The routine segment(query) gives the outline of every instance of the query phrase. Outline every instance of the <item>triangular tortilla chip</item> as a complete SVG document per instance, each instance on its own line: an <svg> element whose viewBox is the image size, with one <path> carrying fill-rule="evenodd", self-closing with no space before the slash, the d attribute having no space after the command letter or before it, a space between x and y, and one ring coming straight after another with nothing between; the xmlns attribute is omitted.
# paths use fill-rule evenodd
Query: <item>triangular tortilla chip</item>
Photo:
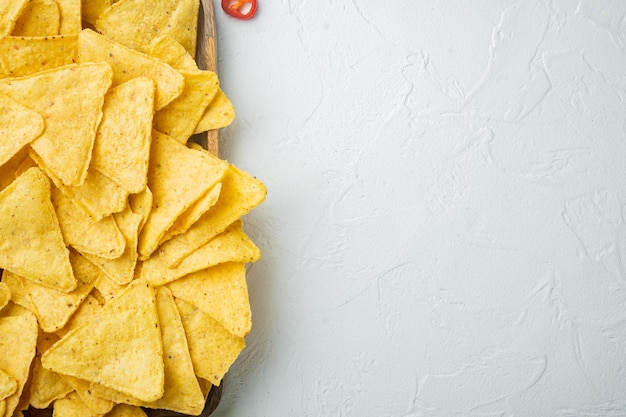
<svg viewBox="0 0 626 417"><path fill-rule="evenodd" d="M32 312L33 308L28 295L22 284L20 277L6 270L2 272L2 282L9 287L11 294L11 300L2 311L2 315L12 315L10 314L5 314L6 310L10 310L13 305L17 305L31 312Z"/></svg>
<svg viewBox="0 0 626 417"><path fill-rule="evenodd" d="M11 299L12 294L11 293L10 287L5 283L1 281L0 282L0 311L8 304Z"/></svg>
<svg viewBox="0 0 626 417"><path fill-rule="evenodd" d="M237 221L222 233L188 256L174 268L168 268L157 255L143 262L140 276L155 286L163 285L197 271L227 262L240 262L245 263L258 261L261 256L261 251L248 237L243 231L241 221Z"/></svg>
<svg viewBox="0 0 626 417"><path fill-rule="evenodd" d="M7 0L0 2L0 36L9 35L12 31L17 20L29 1L30 0Z"/></svg>
<svg viewBox="0 0 626 417"><path fill-rule="evenodd" d="M69 375L125 393L144 401L153 401L162 397L164 388L164 379L163 348L159 326L154 290L145 282L137 280L130 284L124 292L104 306L94 320L69 332L42 356L43 366L59 373Z"/></svg>
<svg viewBox="0 0 626 417"><path fill-rule="evenodd" d="M53 186L51 191L52 199L66 245L71 246L84 255L89 254L104 258L111 259L119 258L124 252L126 243L123 235L113 217L109 216L96 221L70 198L57 188Z"/></svg>
<svg viewBox="0 0 626 417"><path fill-rule="evenodd" d="M43 132L44 126L43 118L37 113L23 106L11 98L4 95L0 94L0 166L9 161L22 148L36 138Z"/></svg>
<svg viewBox="0 0 626 417"><path fill-rule="evenodd" d="M159 249L159 256L166 265L173 267L177 265L187 256L205 244L210 240L223 231L231 224L264 201L266 196L266 188L262 182L231 164L226 171L222 179L222 188L217 203L212 207L192 226L183 234L176 236L162 245Z"/></svg>
<svg viewBox="0 0 626 417"><path fill-rule="evenodd" d="M61 338L66 335L70 331L81 326L94 318L104 306L92 295L92 291L83 301L67 323L62 329L57 330L54 334ZM101 273L98 277L102 277ZM92 267L97 270L95 266Z"/></svg>
<svg viewBox="0 0 626 417"><path fill-rule="evenodd" d="M210 157L205 153L190 149L164 134L154 131L152 144L148 177L148 185L153 195L153 205L149 216L143 227L139 240L139 253L144 258L148 257L156 248L162 237L180 215L220 181L228 164L219 159Z"/></svg>
<svg viewBox="0 0 626 417"><path fill-rule="evenodd" d="M112 5L113 1L111 0L82 0L82 7L81 12L83 21L94 27L97 20L100 16L106 9Z"/></svg>
<svg viewBox="0 0 626 417"><path fill-rule="evenodd" d="M245 346L245 339L233 335L229 332L215 320L198 308L180 299L175 299L180 314L187 338L196 375L209 381L214 385L219 385L223 377Z"/></svg>
<svg viewBox="0 0 626 417"><path fill-rule="evenodd" d="M16 176L16 172L25 159L29 158L27 148L23 148L8 161L4 164L0 166L0 192L15 180Z"/></svg>
<svg viewBox="0 0 626 417"><path fill-rule="evenodd" d="M74 377L63 375L64 381L73 388L89 410L98 415L103 415L110 411L115 405L112 401L96 396L94 392L92 391L90 382Z"/></svg>
<svg viewBox="0 0 626 417"><path fill-rule="evenodd" d="M152 118L154 110L154 83L147 77L138 77L112 89L106 94L103 110L103 117L98 129L94 145L92 160L92 166L119 184L130 193L139 193L145 188L147 181L147 175L152 129Z"/></svg>
<svg viewBox="0 0 626 417"><path fill-rule="evenodd" d="M24 9L15 24L12 33L13 36L26 37L36 37L55 36L59 34L60 24L60 10L55 0L31 0Z"/></svg>
<svg viewBox="0 0 626 417"><path fill-rule="evenodd" d="M177 306L171 293L166 287L159 287L157 291L157 308L161 325L161 331L163 340L165 373L164 388L164 393L163 397L153 402L143 402L115 391L98 386L93 386L94 394L118 403L124 403L156 409L164 409L190 415L199 415L203 410L205 399L194 370L185 332Z"/></svg>
<svg viewBox="0 0 626 417"><path fill-rule="evenodd" d="M15 392L6 399L7 403L7 412L10 417L18 405L23 390L26 385L32 362L35 356L38 333L38 328L35 316L31 313L25 312L26 313L14 316L0 318L0 369L9 374L17 383L17 388Z"/></svg>
<svg viewBox="0 0 626 417"><path fill-rule="evenodd" d="M217 129L229 126L235 118L235 111L232 103L225 93L220 89L216 94L204 112L194 131L195 134L210 130Z"/></svg>
<svg viewBox="0 0 626 417"><path fill-rule="evenodd" d="M185 49L180 43L170 36L166 35L162 35L152 40L148 54L168 64L178 70L198 71L198 67L194 59Z"/></svg>
<svg viewBox="0 0 626 417"><path fill-rule="evenodd" d="M141 231L145 222L149 216L151 209L152 209L153 197L151 190L146 186L144 190L141 193L129 195L128 202L132 211L137 214L141 215L142 219L139 225L138 229L138 233L141 233Z"/></svg>
<svg viewBox="0 0 626 417"><path fill-rule="evenodd" d="M175 297L182 299L198 307L223 325L228 331L237 336L244 337L249 333L252 324L251 317L251 312L247 287L245 264L241 263L230 262L217 265L191 274L167 285Z"/></svg>
<svg viewBox="0 0 626 417"><path fill-rule="evenodd" d="M45 286L67 292L72 291L77 285L69 259L69 251L65 246L58 221L50 199L50 182L39 168L31 168L19 177L0 193L0 267Z"/></svg>
<svg viewBox="0 0 626 417"><path fill-rule="evenodd" d="M68 65L75 61L77 54L77 41L78 37L75 35L69 35L65 36L39 37L19 37L13 36L0 38L0 63L7 74L12 77L20 77L63 66Z"/></svg>
<svg viewBox="0 0 626 417"><path fill-rule="evenodd" d="M104 63L71 65L16 79L0 79L0 92L13 98L21 104L34 110L42 115L46 126L43 134L31 143L31 147L41 158L49 169L66 185L81 185L87 173L97 126L101 118L101 110L105 94L111 83L112 72L110 66ZM75 117L78 113L82 117Z"/></svg>
<svg viewBox="0 0 626 417"><path fill-rule="evenodd" d="M146 413L141 407L124 404L118 404L108 413L106 417L147 417Z"/></svg>
<svg viewBox="0 0 626 417"><path fill-rule="evenodd" d="M160 110L154 116L154 125L155 129L175 139L181 143L185 144L194 131L204 111L217 93L219 89L219 84L217 76L214 72L208 71L191 71L181 70L180 73L185 77L185 86L183 91L176 99Z"/></svg>
<svg viewBox="0 0 626 417"><path fill-rule="evenodd" d="M161 109L182 93L185 84L183 76L171 67L163 62L117 43L89 29L85 29L79 34L78 43L78 62L107 62L113 67L113 86L121 84L139 76L145 76L151 79L155 85L155 110Z"/></svg>
<svg viewBox="0 0 626 417"><path fill-rule="evenodd" d="M40 359L40 356L36 356L31 377L32 381L30 389L30 404L34 407L40 409L45 409L54 401L64 397L74 389L65 382L59 374L42 367Z"/></svg>
<svg viewBox="0 0 626 417"><path fill-rule="evenodd" d="M152 0L148 6L143 0L124 0L116 3L102 13L96 24L96 29L101 33L117 42L139 51L147 52L155 33L171 36L183 45L190 55L195 56L197 25L199 6L199 0Z"/></svg>

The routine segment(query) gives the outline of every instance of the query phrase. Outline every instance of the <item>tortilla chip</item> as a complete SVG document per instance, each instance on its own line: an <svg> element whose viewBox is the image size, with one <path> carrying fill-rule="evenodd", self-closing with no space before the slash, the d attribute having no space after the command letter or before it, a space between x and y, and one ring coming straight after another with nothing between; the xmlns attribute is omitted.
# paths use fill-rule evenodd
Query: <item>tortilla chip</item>
<svg viewBox="0 0 626 417"><path fill-rule="evenodd" d="M150 44L156 34L165 34L172 37L182 44L191 56L195 56L196 44L197 23L199 7L199 0L154 0L149 3L139 0L124 0L116 3L102 13L96 24L96 30L111 39L130 48L140 51L147 52Z"/></svg>
<svg viewBox="0 0 626 417"><path fill-rule="evenodd" d="M0 80L0 93L8 95L20 103L43 115L46 127L42 135L31 143L31 147L41 158L47 167L66 185L81 185L87 173L97 126L100 121L104 95L111 82L111 67L103 63L66 66L21 78ZM73 117L78 113L82 117Z"/></svg>
<svg viewBox="0 0 626 417"><path fill-rule="evenodd" d="M57 3L53 0L30 0L22 12L15 24L12 33L13 36L26 37L36 37L55 36L59 34L60 24L60 11Z"/></svg>
<svg viewBox="0 0 626 417"><path fill-rule="evenodd" d="M185 144L194 131L203 113L219 89L219 84L217 76L214 72L206 71L194 71L192 72L181 70L181 74L185 77L185 87L182 93L176 99L156 113L154 117L154 125L155 129L175 139L181 143Z"/></svg>
<svg viewBox="0 0 626 417"><path fill-rule="evenodd" d="M119 227L125 240L125 249L122 255L115 259L106 259L101 257L85 254L85 257L88 259L118 285L123 285L127 284L134 278L135 268L138 257L137 247L138 231L139 224L142 220L142 216L133 212L128 206L123 212L114 214L115 221Z"/></svg>
<svg viewBox="0 0 626 417"><path fill-rule="evenodd" d="M252 324L250 307L246 279L246 272L244 263L229 262L217 265L191 274L183 278L172 282L167 285L175 297L186 301L196 306L208 314L233 334L240 337L244 337L249 333Z"/></svg>
<svg viewBox="0 0 626 417"><path fill-rule="evenodd" d="M11 291L9 285L1 281L0 282L0 311L5 307L6 307L9 302L11 299Z"/></svg>
<svg viewBox="0 0 626 417"><path fill-rule="evenodd" d="M102 302L106 304L124 291L125 285L118 284L110 278L103 272L103 276L96 282L96 287L98 291L103 298Z"/></svg>
<svg viewBox="0 0 626 417"><path fill-rule="evenodd" d="M159 110L168 104L182 93L185 83L183 76L168 65L156 59L116 43L89 29L84 29L78 37L78 62L107 62L113 67L113 86L121 84L139 76L145 76L151 79L155 85L155 110Z"/></svg>
<svg viewBox="0 0 626 417"><path fill-rule="evenodd" d="M70 34L78 34L82 29L81 6L81 0L55 0L58 5L60 13L60 24L59 33L63 35Z"/></svg>
<svg viewBox="0 0 626 417"><path fill-rule="evenodd" d="M264 201L266 194L266 188L262 182L230 164L222 179L222 189L217 203L192 226L183 234L174 237L159 248L159 257L167 266L174 267L186 257L223 231L231 224Z"/></svg>
<svg viewBox="0 0 626 417"><path fill-rule="evenodd" d="M217 202L221 189L221 183L218 183L210 190L183 213L177 218L173 225L169 228L161 239L159 245L177 235L184 233L205 213Z"/></svg>
<svg viewBox="0 0 626 417"><path fill-rule="evenodd" d="M66 36L40 37L17 37L13 36L0 38L0 62L5 72L12 77L20 77L30 75L38 72L72 64L75 60L77 55L77 41L78 37L75 35L68 35Z"/></svg>
<svg viewBox="0 0 626 417"><path fill-rule="evenodd" d="M6 0L1 2L0 3L0 36L9 35L12 31L17 20L26 6L30 0Z"/></svg>
<svg viewBox="0 0 626 417"><path fill-rule="evenodd" d="M95 394L113 401L126 403L149 408L169 410L191 415L199 415L204 407L205 399L195 374L185 333L177 306L170 291L166 287L157 288L157 309L161 326L161 332L163 341L165 373L163 397L153 402L143 402L123 394L110 390L104 389L100 386L94 387Z"/></svg>
<svg viewBox="0 0 626 417"><path fill-rule="evenodd" d="M17 391L17 383L15 379L0 368L0 400L5 399L13 394ZM183 335L184 337L184 332Z"/></svg>
<svg viewBox="0 0 626 417"><path fill-rule="evenodd" d="M247 236L242 230L241 221L237 221L222 233L184 259L174 268L168 268L162 261L159 256L154 256L143 262L140 276L155 286L163 285L197 271L227 262L254 262L260 259L261 253L259 249Z"/></svg>
<svg viewBox="0 0 626 417"><path fill-rule="evenodd" d="M151 42L148 54L168 64L178 70L198 71L198 67L193 57L185 49L180 43L170 36L166 35L160 35Z"/></svg>
<svg viewBox="0 0 626 417"><path fill-rule="evenodd" d="M153 202L152 209L139 238L139 252L142 257L147 257L155 250L164 234L180 215L199 199L204 194L220 181L226 168L226 163L216 158L209 158L207 154L190 149L164 134L154 131L148 176L148 185L153 195Z"/></svg>
<svg viewBox="0 0 626 417"><path fill-rule="evenodd" d="M85 255L90 254L109 259L119 258L124 253L126 242L123 235L113 217L109 216L96 221L71 199L55 187L51 187L52 200L59 222L65 243Z"/></svg>
<svg viewBox="0 0 626 417"><path fill-rule="evenodd" d="M153 196L151 190L147 186L141 193L129 195L128 202L133 212L142 216L142 219L139 225L138 229L138 233L140 233L149 215L152 208Z"/></svg>
<svg viewBox="0 0 626 417"><path fill-rule="evenodd" d="M223 377L245 346L245 339L233 335L229 332L215 320L198 308L180 299L175 299L177 306L179 310L189 346L192 361L196 375L209 381L214 385L219 385Z"/></svg>
<svg viewBox="0 0 626 417"><path fill-rule="evenodd" d="M43 132L44 126L43 118L37 113L23 106L11 98L4 95L0 94L0 165L3 165L19 152L24 146L36 138Z"/></svg>
<svg viewBox="0 0 626 417"><path fill-rule="evenodd" d="M95 26L97 20L104 11L105 10L112 5L113 1L111 0L82 0L81 6L82 20L92 26Z"/></svg>
<svg viewBox="0 0 626 417"><path fill-rule="evenodd" d="M100 417L103 415L94 412L88 407L78 394L77 392L72 392L65 397L54 401L54 417Z"/></svg>
<svg viewBox="0 0 626 417"><path fill-rule="evenodd" d="M32 372L30 391L30 403L34 408L43 409L47 408L53 401L64 397L73 390L71 386L66 383L60 375L47 369L42 367L40 357L36 356Z"/></svg>
<svg viewBox="0 0 626 417"><path fill-rule="evenodd" d="M154 401L162 396L164 380L163 349L159 327L154 291L147 283L140 281L133 281L124 292L105 305L94 320L68 333L42 356L43 366L54 371L89 381L94 385L103 385L144 401Z"/></svg>
<svg viewBox="0 0 626 417"><path fill-rule="evenodd" d="M72 291L77 285L69 259L69 252L64 243L59 224L50 199L50 182L39 168L31 168L19 177L0 193L0 267L45 286L67 292Z"/></svg>
<svg viewBox="0 0 626 417"><path fill-rule="evenodd" d="M93 167L117 183L130 193L139 193L146 187L152 128L152 120L154 104L154 83L147 77L137 77L110 90L105 97L102 120L97 131L91 163Z"/></svg>
<svg viewBox="0 0 626 417"><path fill-rule="evenodd" d="M235 111L232 103L224 92L220 89L216 94L205 110L193 132L195 134L215 129L223 128L229 126L235 118Z"/></svg>
<svg viewBox="0 0 626 417"><path fill-rule="evenodd" d="M37 322L35 317L31 312L20 315L0 318L0 368L14 379L17 384L17 388L14 393L7 398L7 415L11 415L18 405L23 390L26 384L30 370L32 362L35 356L38 332Z"/></svg>

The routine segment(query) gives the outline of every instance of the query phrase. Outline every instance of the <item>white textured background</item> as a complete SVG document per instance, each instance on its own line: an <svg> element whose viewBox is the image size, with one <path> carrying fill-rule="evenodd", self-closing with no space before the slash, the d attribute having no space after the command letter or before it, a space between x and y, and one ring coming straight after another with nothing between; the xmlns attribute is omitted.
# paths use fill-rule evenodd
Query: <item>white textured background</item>
<svg viewBox="0 0 626 417"><path fill-rule="evenodd" d="M237 121L223 133L224 157L264 180L269 190L267 201L247 218L246 227L265 254L250 270L249 282L254 324L246 349L227 377L224 398L215 416L343 416L618 417L626 413L626 0L259 0L259 15L246 23L227 17L217 5L220 77L237 110Z"/></svg>

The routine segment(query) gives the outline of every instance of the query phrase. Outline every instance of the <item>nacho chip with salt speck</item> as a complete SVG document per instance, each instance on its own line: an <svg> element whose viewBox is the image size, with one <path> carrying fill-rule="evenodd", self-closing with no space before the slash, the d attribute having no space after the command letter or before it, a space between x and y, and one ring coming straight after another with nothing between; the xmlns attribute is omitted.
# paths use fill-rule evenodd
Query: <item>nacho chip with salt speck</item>
<svg viewBox="0 0 626 417"><path fill-rule="evenodd" d="M30 0L6 0L1 2L0 3L0 36L10 35L12 31L17 20L26 6Z"/></svg>
<svg viewBox="0 0 626 417"><path fill-rule="evenodd" d="M30 75L35 73L60 67L72 64L77 55L77 35L68 35L66 36L38 37L23 37L9 36L0 38L0 63L8 76L15 77L21 77Z"/></svg>
<svg viewBox="0 0 626 417"><path fill-rule="evenodd" d="M30 0L15 23L14 28L11 35L21 37L38 37L55 36L59 34L60 26L60 11L57 3L53 0Z"/></svg>

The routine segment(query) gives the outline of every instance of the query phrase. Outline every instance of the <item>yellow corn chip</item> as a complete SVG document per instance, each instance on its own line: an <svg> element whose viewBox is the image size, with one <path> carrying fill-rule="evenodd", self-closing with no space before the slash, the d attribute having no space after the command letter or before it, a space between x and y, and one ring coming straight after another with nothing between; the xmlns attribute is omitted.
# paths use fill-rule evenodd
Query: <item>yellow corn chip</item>
<svg viewBox="0 0 626 417"><path fill-rule="evenodd" d="M69 260L69 251L65 246L57 218L50 200L50 182L39 168L31 168L19 177L0 193L0 267L43 285L67 292L72 291L77 285Z"/></svg>
<svg viewBox="0 0 626 417"><path fill-rule="evenodd" d="M217 202L221 189L221 183L218 183L210 190L183 213L178 217L174 223L166 232L160 241L159 245L175 236L185 232L205 213Z"/></svg>
<svg viewBox="0 0 626 417"><path fill-rule="evenodd" d="M59 222L65 243L85 255L89 254L104 258L111 259L119 258L124 253L126 242L123 235L113 217L109 216L95 222L93 218L72 200L56 187L51 188L52 200Z"/></svg>
<svg viewBox="0 0 626 417"><path fill-rule="evenodd" d="M155 35L165 34L172 37L184 46L190 55L195 56L198 11L199 7L199 0L154 0L150 3L146 3L140 0L124 0L116 3L102 13L96 24L96 29L107 37L136 50L147 52L150 44Z"/></svg>
<svg viewBox="0 0 626 417"><path fill-rule="evenodd" d="M7 0L0 2L0 36L9 35L12 31L17 20L28 3L29 0Z"/></svg>
<svg viewBox="0 0 626 417"><path fill-rule="evenodd" d="M163 397L153 402L144 402L112 390L106 389L101 386L94 387L95 394L118 403L123 403L157 409L164 409L191 415L198 415L203 411L205 399L195 374L185 333L177 306L170 291L166 287L162 287L157 290L157 308L161 325L161 331L163 340L165 373Z"/></svg>
<svg viewBox="0 0 626 417"><path fill-rule="evenodd" d="M12 77L20 77L29 75L46 70L68 65L75 61L77 54L77 41L78 37L75 35L68 35L66 36L40 37L17 37L13 36L0 38L0 62L6 74Z"/></svg>
<svg viewBox="0 0 626 417"><path fill-rule="evenodd" d="M0 368L14 379L17 384L17 388L15 392L6 399L7 403L6 415L11 415L18 405L23 390L26 384L30 370L32 362L35 356L38 332L37 322L35 316L31 313L27 312L19 315L0 318Z"/></svg>
<svg viewBox="0 0 626 417"><path fill-rule="evenodd" d="M243 337L247 335L251 328L251 314L246 279L246 272L244 263L229 262L217 265L191 274L167 285L175 297L182 299L196 306L208 314L222 325L230 332L236 336Z"/></svg>
<svg viewBox="0 0 626 417"><path fill-rule="evenodd" d="M15 24L12 33L13 36L26 37L36 37L55 36L59 34L60 24L60 12L57 3L53 0L30 0L22 12Z"/></svg>
<svg viewBox="0 0 626 417"><path fill-rule="evenodd" d="M97 19L99 18L103 11L110 7L113 2L112 0L82 0L81 6L82 20L92 26L95 26Z"/></svg>
<svg viewBox="0 0 626 417"><path fill-rule="evenodd" d="M94 320L69 332L42 356L43 366L54 371L89 381L94 385L103 385L144 401L154 401L162 396L164 380L163 349L159 327L154 291L146 282L135 281L128 286L124 292L105 305Z"/></svg>
<svg viewBox="0 0 626 417"><path fill-rule="evenodd" d="M5 399L17 391L17 383L15 379L0 368L0 399Z"/></svg>
<svg viewBox="0 0 626 417"><path fill-rule="evenodd" d="M197 271L226 262L254 262L260 259L261 253L259 249L247 236L242 230L241 221L237 221L222 233L188 256L174 268L168 268L162 261L159 256L154 256L143 262L140 276L155 286L163 285Z"/></svg>
<svg viewBox="0 0 626 417"><path fill-rule="evenodd" d="M31 143L31 147L41 158L47 167L66 185L81 185L87 173L97 126L101 118L101 110L105 94L111 82L111 67L103 63L94 64L72 65L17 79L0 79L0 92L10 96L20 103L38 112L43 116L46 127L42 135ZM82 117L73 117L78 113Z"/></svg>
<svg viewBox="0 0 626 417"><path fill-rule="evenodd" d="M235 118L235 113L233 105L225 93L220 89L215 95L204 112L193 132L195 134L215 129L217 129L229 126Z"/></svg>
<svg viewBox="0 0 626 417"><path fill-rule="evenodd" d="M185 82L183 76L168 65L156 59L116 43L89 29L84 29L78 37L78 62L107 62L113 67L113 86L118 85L130 80L139 76L145 76L151 79L155 85L155 110L159 110L168 104L182 93Z"/></svg>
<svg viewBox="0 0 626 417"><path fill-rule="evenodd" d="M207 380L214 385L219 385L223 377L245 346L244 339L233 335L229 332L215 320L198 308L180 299L175 299L182 320L190 350L191 358L196 373L199 377Z"/></svg>
<svg viewBox="0 0 626 417"><path fill-rule="evenodd" d="M138 229L142 216L133 212L128 206L123 212L114 214L115 220L120 229L125 240L125 249L122 255L116 259L106 259L101 257L85 254L85 257L88 259L118 285L124 285L129 283L134 277L135 268L138 257L137 249Z"/></svg>
<svg viewBox="0 0 626 417"><path fill-rule="evenodd" d="M154 131L151 149L151 156L148 177L148 185L153 195L153 202L152 209L139 238L139 252L142 257L147 257L155 250L161 238L178 217L210 189L221 180L226 168L226 163L216 158L211 158L205 153L190 149L164 134Z"/></svg>
<svg viewBox="0 0 626 417"><path fill-rule="evenodd" d="M11 291L9 285L1 281L0 282L0 310L1 310L8 305L8 304L11 299Z"/></svg>
<svg viewBox="0 0 626 417"><path fill-rule="evenodd" d="M166 35L162 35L152 40L148 54L168 64L178 70L198 71L198 66L193 58L180 43L170 36Z"/></svg>
<svg viewBox="0 0 626 417"><path fill-rule="evenodd" d="M181 74L185 77L185 87L181 95L156 113L154 117L154 125L155 129L172 137L181 143L185 144L194 131L205 109L209 104L219 89L219 84L216 73L209 71L194 71L192 72L181 70Z"/></svg>
<svg viewBox="0 0 626 417"><path fill-rule="evenodd" d="M177 265L187 256L205 244L231 224L264 201L266 194L266 189L262 182L230 164L222 179L222 188L217 203L192 226L183 234L176 236L163 244L159 249L159 257L166 265L173 267Z"/></svg>
<svg viewBox="0 0 626 417"><path fill-rule="evenodd" d="M147 77L138 77L111 89L105 97L103 112L103 117L98 129L94 145L92 160L92 166L102 173L116 182L130 193L139 193L145 188L147 181L147 174L150 149L154 103L154 83Z"/></svg>
<svg viewBox="0 0 626 417"><path fill-rule="evenodd" d="M2 311L2 315L12 315L10 314L4 314L7 312L4 310L9 310L12 304L17 305L31 312L32 312L33 308L30 301L28 294L24 288L21 281L19 277L5 270L2 274L2 282L9 287L11 294L11 302L8 303Z"/></svg>
<svg viewBox="0 0 626 417"><path fill-rule="evenodd" d="M0 94L0 166L9 161L20 150L43 132L44 126L43 118L37 113L23 106L11 98L4 95Z"/></svg>
<svg viewBox="0 0 626 417"><path fill-rule="evenodd" d="M153 196L151 191L147 186L142 192L137 194L133 194L129 196L128 201L132 211L137 214L141 215L142 219L139 225L138 229L138 233L140 233L149 215L152 208Z"/></svg>
<svg viewBox="0 0 626 417"><path fill-rule="evenodd" d="M0 416L4 416L6 412L7 406L7 401L5 400L0 400Z"/></svg>
<svg viewBox="0 0 626 417"><path fill-rule="evenodd" d="M59 33L63 35L70 34L77 34L82 30L81 7L81 0L55 0L58 4L60 15L60 24Z"/></svg>
<svg viewBox="0 0 626 417"><path fill-rule="evenodd" d="M66 383L60 375L47 369L42 367L40 359L38 355L35 359L31 378L32 382L30 388L30 403L34 408L41 409L45 409L54 401L64 397L73 390L71 386Z"/></svg>

